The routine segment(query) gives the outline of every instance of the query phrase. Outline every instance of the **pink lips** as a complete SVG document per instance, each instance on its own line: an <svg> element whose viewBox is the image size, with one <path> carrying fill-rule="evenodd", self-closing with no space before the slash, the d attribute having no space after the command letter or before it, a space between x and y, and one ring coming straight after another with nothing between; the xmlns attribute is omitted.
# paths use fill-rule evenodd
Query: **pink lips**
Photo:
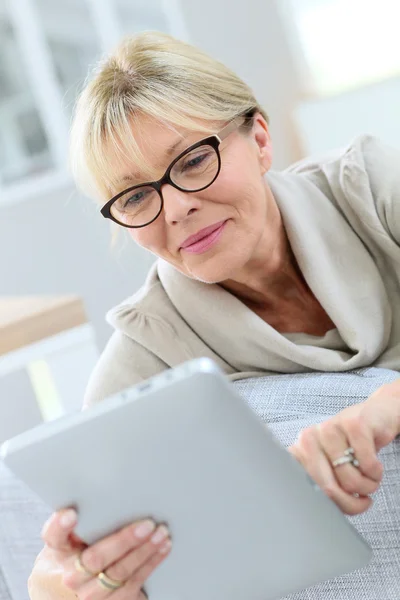
<svg viewBox="0 0 400 600"><path fill-rule="evenodd" d="M180 248L190 253L199 254L207 250L216 243L222 233L227 221L222 221L203 229L186 239Z"/></svg>

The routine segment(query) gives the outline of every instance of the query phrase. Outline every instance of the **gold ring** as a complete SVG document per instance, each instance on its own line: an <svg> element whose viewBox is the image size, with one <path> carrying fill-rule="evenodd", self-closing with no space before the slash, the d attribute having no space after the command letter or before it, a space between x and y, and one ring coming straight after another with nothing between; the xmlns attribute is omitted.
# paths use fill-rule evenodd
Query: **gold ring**
<svg viewBox="0 0 400 600"><path fill-rule="evenodd" d="M95 577L98 575L95 573L93 573L86 568L83 564L81 560L81 557L82 553L81 553L76 556L74 563L75 567L77 571L85 574L91 577Z"/></svg>
<svg viewBox="0 0 400 600"><path fill-rule="evenodd" d="M118 589L124 585L124 582L117 581L110 578L103 572L102 572L97 575L97 578L99 582L105 589L110 590L114 590Z"/></svg>

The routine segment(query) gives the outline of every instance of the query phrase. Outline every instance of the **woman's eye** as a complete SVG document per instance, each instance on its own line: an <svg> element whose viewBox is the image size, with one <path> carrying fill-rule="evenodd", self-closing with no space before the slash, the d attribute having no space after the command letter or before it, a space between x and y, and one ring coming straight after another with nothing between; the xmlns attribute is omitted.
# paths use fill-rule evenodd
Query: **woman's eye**
<svg viewBox="0 0 400 600"><path fill-rule="evenodd" d="M143 192L140 193L136 194L135 194L128 199L127 201L130 202L136 202L142 199L143 197Z"/></svg>
<svg viewBox="0 0 400 600"><path fill-rule="evenodd" d="M128 198L127 199L124 203L124 207L129 206L127 205L134 204L139 202L143 199L144 195L144 192L140 192L135 194L134 194Z"/></svg>
<svg viewBox="0 0 400 600"><path fill-rule="evenodd" d="M197 167L199 165L206 159L207 155L208 154L204 154L192 158L183 164L183 171L193 168Z"/></svg>

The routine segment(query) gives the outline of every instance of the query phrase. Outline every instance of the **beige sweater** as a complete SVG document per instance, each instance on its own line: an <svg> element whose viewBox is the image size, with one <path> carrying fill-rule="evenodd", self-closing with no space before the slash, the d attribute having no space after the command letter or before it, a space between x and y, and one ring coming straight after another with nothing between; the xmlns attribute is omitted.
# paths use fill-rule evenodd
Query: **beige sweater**
<svg viewBox="0 0 400 600"><path fill-rule="evenodd" d="M84 405L90 405L117 391L184 361L201 356L208 356L215 360L232 379L271 373L289 373L313 371L343 371L371 365L400 370L400 152L371 136L359 136L347 148L322 159L306 159L282 172L269 171L265 176L279 207L293 251L309 286L337 327L322 337L300 334L281 335L235 297L217 285L208 285L186 277L161 259L153 266L143 287L134 295L108 313L107 319L116 329L105 349L90 379Z"/></svg>

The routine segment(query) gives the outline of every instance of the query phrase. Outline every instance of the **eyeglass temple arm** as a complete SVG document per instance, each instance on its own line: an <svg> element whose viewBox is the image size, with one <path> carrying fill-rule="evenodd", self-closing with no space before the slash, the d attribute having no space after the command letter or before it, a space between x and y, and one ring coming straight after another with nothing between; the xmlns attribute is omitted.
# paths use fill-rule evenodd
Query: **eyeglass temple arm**
<svg viewBox="0 0 400 600"><path fill-rule="evenodd" d="M225 126L217 135L221 143L230 133L231 133L236 129L243 123L245 119L241 117L237 117L239 118L236 118Z"/></svg>

